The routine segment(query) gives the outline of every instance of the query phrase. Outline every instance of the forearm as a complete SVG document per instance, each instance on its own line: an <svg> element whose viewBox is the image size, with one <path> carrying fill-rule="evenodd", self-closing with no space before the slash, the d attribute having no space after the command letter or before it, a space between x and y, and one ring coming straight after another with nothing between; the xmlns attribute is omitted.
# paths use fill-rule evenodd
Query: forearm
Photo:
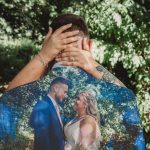
<svg viewBox="0 0 150 150"><path fill-rule="evenodd" d="M106 69L102 66L100 65L96 67L97 71L104 73L103 74L102 78L100 79L102 79L115 84L119 86L126 87L119 79L112 74Z"/></svg>
<svg viewBox="0 0 150 150"><path fill-rule="evenodd" d="M39 61L36 56L20 71L17 75L9 84L7 90L9 90L18 86L34 81L40 79L40 78L45 72L47 67L46 66L49 62L53 62L52 61L65 47L69 46L74 42L78 40L78 36L79 30L70 32L63 33L72 26L72 24L68 24L63 26L58 29L52 34L52 28L49 28L48 34L46 36L43 43L41 51L40 51L38 56L41 60ZM62 38L63 36L63 40Z"/></svg>
<svg viewBox="0 0 150 150"><path fill-rule="evenodd" d="M100 72L95 68L100 65L101 64L99 64L94 60L92 60L90 66L89 65L85 71L92 75L93 76L98 79L101 79L103 75L103 72Z"/></svg>
<svg viewBox="0 0 150 150"><path fill-rule="evenodd" d="M9 90L21 85L32 82L33 81L40 79L45 72L47 68L47 67L40 62L37 58L37 56L35 56L24 68L20 71L8 85L7 91L8 90Z"/></svg>
<svg viewBox="0 0 150 150"><path fill-rule="evenodd" d="M91 70L90 68L87 72L94 76L95 78L108 81L109 82L113 83L120 86L125 87L125 85L118 79L106 69L101 65L95 61L93 59Z"/></svg>

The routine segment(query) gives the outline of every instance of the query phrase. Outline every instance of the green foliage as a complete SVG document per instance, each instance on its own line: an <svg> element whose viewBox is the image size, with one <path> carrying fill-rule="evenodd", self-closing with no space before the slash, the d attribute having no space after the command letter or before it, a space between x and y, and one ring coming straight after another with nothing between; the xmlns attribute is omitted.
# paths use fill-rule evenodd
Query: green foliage
<svg viewBox="0 0 150 150"><path fill-rule="evenodd" d="M20 150L21 147L21 150L32 150L33 148L34 143L33 138L31 139L26 137L22 135L20 135L18 134L15 141L12 141L12 139L8 138L6 142L4 141L0 141L0 147L4 149L2 150Z"/></svg>
<svg viewBox="0 0 150 150"><path fill-rule="evenodd" d="M34 55L37 51L38 48L37 47L32 41L25 39L21 39L23 40L16 40L6 41L8 40L2 41L1 39L0 50L0 58L1 62L0 64L0 68L2 71L0 73L0 83L6 83L10 81L19 70L30 60L32 55Z"/></svg>
<svg viewBox="0 0 150 150"><path fill-rule="evenodd" d="M34 40L41 43L42 37L47 31L49 26L49 21L57 14L56 10L56 6L52 5L47 1L43 0L34 0L30 1L26 0L15 0L11 1L0 1L0 8L1 12L0 25L2 26L1 31L4 34L1 34L3 40L4 35L6 35L14 38L26 38Z"/></svg>

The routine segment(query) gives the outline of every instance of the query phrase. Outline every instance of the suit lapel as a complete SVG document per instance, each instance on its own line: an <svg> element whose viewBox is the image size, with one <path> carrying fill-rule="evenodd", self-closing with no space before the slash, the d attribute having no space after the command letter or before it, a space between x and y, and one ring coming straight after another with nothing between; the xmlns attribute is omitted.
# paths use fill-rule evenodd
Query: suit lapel
<svg viewBox="0 0 150 150"><path fill-rule="evenodd" d="M48 103L52 108L55 113L56 117L57 115L57 120L59 123L61 129L63 129L58 116L56 109L51 100L47 95L45 99L44 99L47 103L48 101Z"/></svg>

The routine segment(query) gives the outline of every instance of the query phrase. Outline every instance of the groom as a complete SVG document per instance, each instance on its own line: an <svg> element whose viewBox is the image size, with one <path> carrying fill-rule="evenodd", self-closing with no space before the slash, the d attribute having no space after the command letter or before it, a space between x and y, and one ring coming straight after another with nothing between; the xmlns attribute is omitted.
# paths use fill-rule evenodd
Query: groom
<svg viewBox="0 0 150 150"><path fill-rule="evenodd" d="M30 122L31 127L34 128L34 134L35 132L34 139L34 150L64 150L64 143L63 126L60 115L58 103L61 103L64 99L68 91L69 80L62 77L57 77L51 82L50 87L50 89L47 96L42 99L43 100L38 101L36 105L34 107L31 115Z"/></svg>

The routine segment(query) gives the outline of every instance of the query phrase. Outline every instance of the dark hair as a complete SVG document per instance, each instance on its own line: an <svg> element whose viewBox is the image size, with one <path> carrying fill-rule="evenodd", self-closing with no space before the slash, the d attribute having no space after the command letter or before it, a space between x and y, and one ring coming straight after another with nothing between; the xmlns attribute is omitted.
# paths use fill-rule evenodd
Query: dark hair
<svg viewBox="0 0 150 150"><path fill-rule="evenodd" d="M69 86L70 85L70 81L67 79L63 77L57 77L51 82L50 87L50 89L53 85L57 84L62 83L60 84L65 84Z"/></svg>
<svg viewBox="0 0 150 150"><path fill-rule="evenodd" d="M52 26L53 32L62 26L68 24L72 23L72 26L67 30L64 32L69 31L79 30L82 35L89 37L89 34L87 26L83 18L77 15L73 14L64 14L62 15L61 15L53 19L51 25L50 24L51 28Z"/></svg>

